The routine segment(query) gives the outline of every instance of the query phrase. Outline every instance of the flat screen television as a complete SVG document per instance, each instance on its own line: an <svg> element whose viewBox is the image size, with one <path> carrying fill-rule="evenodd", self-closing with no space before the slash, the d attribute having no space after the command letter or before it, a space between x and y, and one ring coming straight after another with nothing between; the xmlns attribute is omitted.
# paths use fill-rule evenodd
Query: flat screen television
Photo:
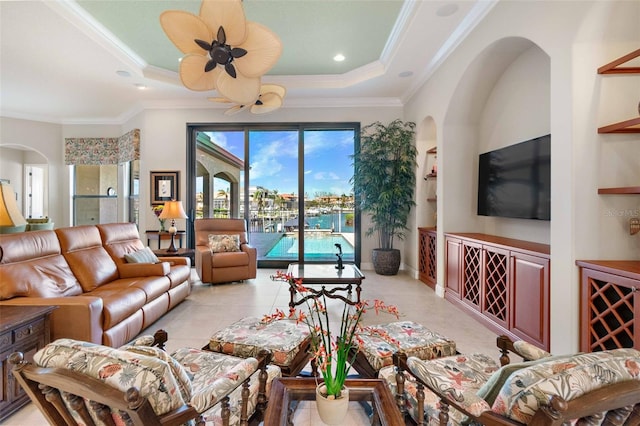
<svg viewBox="0 0 640 426"><path fill-rule="evenodd" d="M544 220L550 220L550 207L551 185L550 167L551 153L551 135L546 135L479 155L478 203L477 214L483 216L492 216Z"/></svg>

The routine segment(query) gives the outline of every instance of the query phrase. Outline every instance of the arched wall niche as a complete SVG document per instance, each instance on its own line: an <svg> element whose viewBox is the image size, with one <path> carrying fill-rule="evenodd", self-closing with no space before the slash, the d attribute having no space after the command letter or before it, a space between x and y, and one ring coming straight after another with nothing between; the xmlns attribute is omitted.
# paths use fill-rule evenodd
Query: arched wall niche
<svg viewBox="0 0 640 426"><path fill-rule="evenodd" d="M481 52L470 64L456 88L445 116L442 134L442 146L438 146L441 168L439 175L446 192L441 198L443 213L437 224L445 232L478 232L544 243L550 243L550 222L530 220L482 217L477 215L478 154L489 150L517 143L538 136L550 133L550 57L532 41L519 37L509 37L494 42Z"/></svg>
<svg viewBox="0 0 640 426"><path fill-rule="evenodd" d="M417 125L416 140L416 146L418 150L418 165L416 201L418 208L418 217L416 223L418 227L431 227L436 225L436 211L437 205L435 201L432 201L436 194L437 179L428 179L426 176L431 173L434 164L437 160L436 155L428 152L431 148L437 148L437 126L433 116L427 116Z"/></svg>
<svg viewBox="0 0 640 426"><path fill-rule="evenodd" d="M0 178L9 180L11 185L17 196L17 202L23 216L27 217L40 217L49 216L49 159L41 152L31 147L19 144L0 144ZM39 205L33 210L27 205L28 195L28 191L35 191L31 198ZM39 182L27 182L27 175L29 171ZM37 214L28 214L37 211Z"/></svg>

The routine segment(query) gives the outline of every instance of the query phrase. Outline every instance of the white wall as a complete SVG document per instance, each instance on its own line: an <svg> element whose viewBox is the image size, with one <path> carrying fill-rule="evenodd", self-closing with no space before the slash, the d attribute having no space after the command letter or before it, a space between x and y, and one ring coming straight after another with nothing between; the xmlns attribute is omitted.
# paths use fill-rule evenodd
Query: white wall
<svg viewBox="0 0 640 426"><path fill-rule="evenodd" d="M359 122L363 125L379 120L386 123L396 118L402 118L402 110L398 107L387 107L383 108L283 108L265 116L253 115L247 112L230 117L224 115L220 108L202 109L165 109L145 110L124 125L121 131L126 132L134 128L141 129L140 196L140 230L157 229L157 220L150 207L149 172L157 170L180 170L180 195L184 199L186 192L186 123L268 122L273 123L300 122ZM374 238L363 237L362 252L362 265L364 269L371 269L371 250L377 246ZM184 229L184 223L177 222L178 228ZM364 217L363 229L369 226Z"/></svg>
<svg viewBox="0 0 640 426"><path fill-rule="evenodd" d="M438 130L439 191L438 214L439 249L438 254L438 284L441 292L444 278L443 232L464 231L484 232L549 243L551 247L551 351L555 353L574 352L578 349L579 281L575 260L583 258L640 259L639 239L628 235L620 217L613 217L606 212L635 212L629 208L638 207L638 196L597 196L597 186L635 186L640 178L640 152L637 145L637 135L598 135L596 127L636 116L631 107L637 103L640 76L624 77L613 83L605 82L595 73L598 67L636 49L640 40L640 3L621 1L599 2L568 2L508 1L498 3L486 18L447 60L406 106L405 118L419 122L426 117L432 117ZM483 220L475 216L477 154L495 143L498 147L513 138L515 143L548 127L552 136L552 221L546 226L537 221ZM423 215L427 208L419 203L416 214ZM538 61L549 58L546 67Z"/></svg>
<svg viewBox="0 0 640 426"><path fill-rule="evenodd" d="M0 146L11 145L19 145L32 149L44 157L49 164L48 177L48 190L50 194L48 208L48 214L58 227L70 225L67 218L69 213L67 206L68 192L61 192L60 188L68 188L66 168L63 163L64 151L62 140L62 126L55 124L10 118L0 117Z"/></svg>

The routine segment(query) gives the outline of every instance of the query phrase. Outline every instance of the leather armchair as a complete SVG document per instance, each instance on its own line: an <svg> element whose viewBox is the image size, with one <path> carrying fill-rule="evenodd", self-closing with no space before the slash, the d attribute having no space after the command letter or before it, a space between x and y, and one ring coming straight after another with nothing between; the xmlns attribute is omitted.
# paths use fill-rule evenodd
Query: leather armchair
<svg viewBox="0 0 640 426"><path fill-rule="evenodd" d="M248 244L246 220L241 219L206 218L204 219L196 219L194 223L195 233L195 265L197 273L203 283L220 283L238 281L255 278L257 271L257 250ZM239 251L221 252L212 252L209 245L209 235L239 235Z"/></svg>

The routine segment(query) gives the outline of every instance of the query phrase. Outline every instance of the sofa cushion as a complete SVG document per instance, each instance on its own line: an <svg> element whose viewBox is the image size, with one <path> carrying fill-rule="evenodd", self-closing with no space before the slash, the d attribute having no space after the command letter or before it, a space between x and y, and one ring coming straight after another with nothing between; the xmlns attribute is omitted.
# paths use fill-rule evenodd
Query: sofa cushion
<svg viewBox="0 0 640 426"><path fill-rule="evenodd" d="M498 370L498 366L494 360L484 354L473 354L471 355L458 355L425 361L415 357L409 357L406 364L414 375L434 389L441 389L448 398L454 400L472 414L478 416L492 407L476 394L483 384L488 381L491 375ZM461 412L451 408L450 415L455 423L460 424L467 418ZM426 414L437 419L437 405L425 407ZM435 394L431 393L430 399L438 400Z"/></svg>
<svg viewBox="0 0 640 426"><path fill-rule="evenodd" d="M112 284L100 287L91 292L85 294L101 298L103 303L103 329L107 330L133 314L144 306L147 299L147 295L142 289L121 285L117 281Z"/></svg>
<svg viewBox="0 0 640 426"><path fill-rule="evenodd" d="M182 365L193 375L192 386L192 397L190 403L198 412L203 412L218 402L233 389L258 370L258 361L254 358L242 358L191 348L182 348L170 355Z"/></svg>
<svg viewBox="0 0 640 426"><path fill-rule="evenodd" d="M523 356L527 360L538 360L538 359L550 357L552 354L539 348L535 346L530 343L523 340L518 340L513 343L515 350Z"/></svg>
<svg viewBox="0 0 640 426"><path fill-rule="evenodd" d="M211 256L211 262L212 268L240 267L246 267L249 263L249 255L244 252L223 252L221 253L215 253L215 256Z"/></svg>
<svg viewBox="0 0 640 426"><path fill-rule="evenodd" d="M265 324L257 317L246 317L218 331L210 338L209 347L211 351L228 354L245 358L250 357L257 357L261 350L266 349L271 350L273 363L280 366L289 366L297 356L300 350L306 347L310 338L308 325L302 323L298 324L292 320L279 320Z"/></svg>
<svg viewBox="0 0 640 426"><path fill-rule="evenodd" d="M44 367L60 367L79 372L101 380L115 388L124 391L135 385L140 391L141 395L147 397L156 414L160 415L176 409L185 404L172 370L167 362L156 357L146 355L68 339L59 339L48 345L34 355L34 361L38 365Z"/></svg>
<svg viewBox="0 0 640 426"><path fill-rule="evenodd" d="M420 324L412 321L398 321L390 323L368 326L357 332L360 342L360 349L373 369L378 370L393 363L392 357L394 352L401 351L408 356L414 356L424 360L455 355L456 351L456 342L438 333L432 331Z"/></svg>
<svg viewBox="0 0 640 426"><path fill-rule="evenodd" d="M159 262L158 258L148 246L144 248L124 255L125 260L129 263L154 263L154 264Z"/></svg>
<svg viewBox="0 0 640 426"><path fill-rule="evenodd" d="M3 254L0 264L0 300L10 299L14 297L61 297L78 295L82 293L82 289L65 258L61 254L60 244L54 231L41 231L29 233L1 235L0 244Z"/></svg>
<svg viewBox="0 0 640 426"><path fill-rule="evenodd" d="M118 349L157 358L167 362L176 380L182 396L185 401L189 401L191 399L192 387L191 382L193 375L189 374L182 365L178 362L166 352L159 348L147 345L127 345Z"/></svg>
<svg viewBox="0 0 640 426"><path fill-rule="evenodd" d="M96 225L100 234L104 247L116 263L119 266L127 262L124 255L146 248L140 239L137 226L133 223L113 223L111 224L104 224Z"/></svg>
<svg viewBox="0 0 640 426"><path fill-rule="evenodd" d="M60 242L61 251L85 292L89 292L100 286L113 281L119 278L117 267L115 263L111 257L103 247L99 232L97 227L89 225L90 226L80 226L65 228L60 228L55 230Z"/></svg>
<svg viewBox="0 0 640 426"><path fill-rule="evenodd" d="M541 405L546 405L551 395L557 395L567 401L572 400L586 393L603 387L612 384L630 380L640 380L640 351L632 349L617 349L607 351L566 356L559 356L545 362L540 362L511 374L504 384L492 406L492 410L511 419L527 424Z"/></svg>
<svg viewBox="0 0 640 426"><path fill-rule="evenodd" d="M226 234L209 234L208 238L209 242L209 247L212 253L229 252L236 252L240 251L240 239L239 235L235 234L228 235Z"/></svg>

